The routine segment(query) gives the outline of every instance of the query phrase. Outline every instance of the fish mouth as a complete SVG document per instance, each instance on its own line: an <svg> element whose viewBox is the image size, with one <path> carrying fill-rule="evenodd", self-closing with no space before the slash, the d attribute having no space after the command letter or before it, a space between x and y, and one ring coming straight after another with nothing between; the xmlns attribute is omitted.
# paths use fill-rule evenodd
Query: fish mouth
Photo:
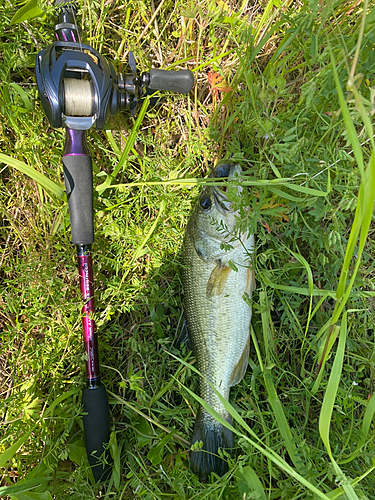
<svg viewBox="0 0 375 500"><path fill-rule="evenodd" d="M214 202L217 209L221 214L225 215L226 212L232 212L232 202L229 201L226 194L227 188L226 186L221 189L215 186L211 187ZM217 165L213 171L210 177L217 178L234 178L236 174L239 175L241 174L242 170L239 164L231 163L222 163Z"/></svg>

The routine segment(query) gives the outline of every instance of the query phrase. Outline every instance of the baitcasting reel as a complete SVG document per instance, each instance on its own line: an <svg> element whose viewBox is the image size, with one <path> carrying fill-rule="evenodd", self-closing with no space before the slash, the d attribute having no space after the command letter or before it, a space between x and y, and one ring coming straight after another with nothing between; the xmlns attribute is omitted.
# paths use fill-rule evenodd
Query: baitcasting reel
<svg viewBox="0 0 375 500"><path fill-rule="evenodd" d="M64 127L75 130L87 130L95 124L97 129L103 129L109 117L122 110L128 110L134 115L140 98L147 93L158 90L167 90L184 94L189 93L194 83L193 73L189 70L171 71L152 69L147 73L138 75L133 53L129 52L129 66L132 74L117 74L112 64L90 46L81 43L80 30L74 22L74 11L71 5L62 5L59 14L59 22L55 27L56 42L38 54L36 62L36 78L41 102L51 126L55 128Z"/></svg>

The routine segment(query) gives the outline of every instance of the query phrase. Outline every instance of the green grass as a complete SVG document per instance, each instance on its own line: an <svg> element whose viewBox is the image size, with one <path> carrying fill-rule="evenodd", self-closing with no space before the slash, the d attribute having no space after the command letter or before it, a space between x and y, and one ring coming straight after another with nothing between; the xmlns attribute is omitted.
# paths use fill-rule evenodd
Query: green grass
<svg viewBox="0 0 375 500"><path fill-rule="evenodd" d="M375 151L372 123L375 81L375 8L371 5L346 2L209 2L114 2L81 2L79 14L86 40L125 71L127 51L134 50L141 72L153 67L192 69L197 83L189 96L167 96L159 109L143 109L138 121L122 113L110 122L106 131L89 131L89 142L94 162L96 240L94 246L96 317L100 339L101 372L110 396L112 437L110 447L115 460L114 474L106 485L92 485L84 451L80 396L84 383L84 358L82 352L79 291L74 248L70 245L69 218L65 197L61 190L63 131L50 129L38 100L33 70L36 53L52 41L52 8L37 4L47 15L10 24L21 4L0 6L0 105L2 117L0 124L0 212L3 220L0 235L0 411L0 496L8 500L51 499L283 499L375 499L375 446L374 241ZM210 166L229 155L243 166L245 191L237 202L241 212L240 226L256 232L256 291L253 297L252 343L249 367L243 381L231 390L230 410L236 435L235 450L227 477L201 484L188 470L189 443L197 407L198 378L191 353L174 345L182 324L182 298L180 248L189 213Z"/></svg>

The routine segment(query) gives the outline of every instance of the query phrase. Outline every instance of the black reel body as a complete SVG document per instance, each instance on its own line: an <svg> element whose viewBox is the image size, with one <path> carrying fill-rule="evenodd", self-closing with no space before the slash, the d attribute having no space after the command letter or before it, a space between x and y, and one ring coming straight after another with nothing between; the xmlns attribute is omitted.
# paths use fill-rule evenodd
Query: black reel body
<svg viewBox="0 0 375 500"><path fill-rule="evenodd" d="M97 129L103 129L109 117L122 110L128 109L134 116L140 98L157 90L167 90L184 94L189 93L194 83L194 75L190 70L170 71L153 69L138 76L134 54L129 51L129 60L130 74L117 73L110 62L90 46L81 43L79 29L72 21L74 18L72 10L66 8L60 14L60 23L55 26L55 35L58 41L38 53L35 67L37 84L42 105L52 127L58 128L64 127L76 130L87 130L95 124Z"/></svg>
<svg viewBox="0 0 375 500"><path fill-rule="evenodd" d="M116 79L116 74L112 65L94 49L87 45L82 45L75 42L56 42L38 54L36 64L36 79L42 104L51 125L55 128L65 127L77 130L88 130L95 123L97 129L103 129L106 122L110 116L115 114L121 109L126 107L126 99L121 98ZM75 98L66 92L67 80L72 87L71 92L77 92L75 108L70 100ZM76 85L71 85L76 79ZM75 111L75 115L69 115Z"/></svg>

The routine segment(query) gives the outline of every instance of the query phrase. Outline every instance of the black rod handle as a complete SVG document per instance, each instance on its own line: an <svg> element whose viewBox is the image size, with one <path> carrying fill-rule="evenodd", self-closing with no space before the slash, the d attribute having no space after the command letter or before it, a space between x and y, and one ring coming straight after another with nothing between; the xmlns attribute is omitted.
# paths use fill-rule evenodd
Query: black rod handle
<svg viewBox="0 0 375 500"><path fill-rule="evenodd" d="M189 70L170 71L166 70L154 69L149 70L149 79L148 88L152 90L167 90L172 91L178 93L185 94L189 93L192 88L194 84L194 77L193 73Z"/></svg>
<svg viewBox="0 0 375 500"><path fill-rule="evenodd" d="M63 156L63 167L66 191L68 199L69 212L71 225L72 244L81 245L87 246L94 242L93 201L93 181L92 162L86 142L85 131L79 130L66 129L66 138Z"/></svg>
<svg viewBox="0 0 375 500"><path fill-rule="evenodd" d="M67 155L63 157L63 166L65 185L68 201L71 229L72 243L76 245L91 245L94 241L93 206L93 186L92 163L91 157L82 155L72 156Z"/></svg>
<svg viewBox="0 0 375 500"><path fill-rule="evenodd" d="M95 482L104 481L109 478L112 470L112 459L109 452L108 445L110 437L110 421L107 392L104 385L101 384L92 388L84 388L82 396L82 400L84 412L83 420L85 440L85 444L88 460L91 467Z"/></svg>

